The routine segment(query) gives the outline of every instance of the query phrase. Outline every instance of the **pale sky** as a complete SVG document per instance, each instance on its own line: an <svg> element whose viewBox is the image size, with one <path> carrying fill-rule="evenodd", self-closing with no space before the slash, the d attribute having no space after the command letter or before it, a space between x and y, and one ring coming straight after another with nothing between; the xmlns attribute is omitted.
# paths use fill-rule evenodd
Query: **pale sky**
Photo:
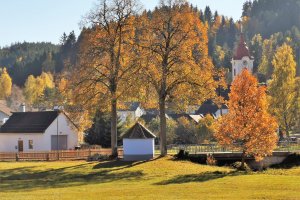
<svg viewBox="0 0 300 200"><path fill-rule="evenodd" d="M91 9L97 0L0 0L0 47L6 46L12 43L25 41L32 42L51 42L57 44L63 32L70 33L73 29L78 37L80 30L78 24L83 16ZM240 18L242 11L242 5L247 0L190 0L189 2L204 10L205 6L209 5L213 12L218 9L219 14L224 14L225 16L232 17L236 20ZM159 0L139 0L145 9L152 9L158 4Z"/></svg>

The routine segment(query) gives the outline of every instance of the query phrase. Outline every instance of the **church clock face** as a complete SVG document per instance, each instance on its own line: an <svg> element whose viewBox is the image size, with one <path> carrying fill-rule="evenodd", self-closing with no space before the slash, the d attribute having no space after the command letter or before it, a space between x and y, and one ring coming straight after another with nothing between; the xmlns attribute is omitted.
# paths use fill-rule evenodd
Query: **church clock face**
<svg viewBox="0 0 300 200"><path fill-rule="evenodd" d="M245 59L243 62L243 66L247 66L248 64L248 63Z"/></svg>

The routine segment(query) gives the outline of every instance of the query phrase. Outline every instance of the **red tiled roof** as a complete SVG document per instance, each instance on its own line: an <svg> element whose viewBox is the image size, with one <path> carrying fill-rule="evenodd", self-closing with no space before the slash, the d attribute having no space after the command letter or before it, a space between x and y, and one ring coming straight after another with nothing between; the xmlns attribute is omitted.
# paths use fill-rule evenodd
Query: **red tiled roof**
<svg viewBox="0 0 300 200"><path fill-rule="evenodd" d="M241 60L243 57L248 56L250 58L251 58L249 50L247 45L244 39L244 37L242 33L240 36L240 40L237 48L236 49L235 53L234 54L234 60Z"/></svg>

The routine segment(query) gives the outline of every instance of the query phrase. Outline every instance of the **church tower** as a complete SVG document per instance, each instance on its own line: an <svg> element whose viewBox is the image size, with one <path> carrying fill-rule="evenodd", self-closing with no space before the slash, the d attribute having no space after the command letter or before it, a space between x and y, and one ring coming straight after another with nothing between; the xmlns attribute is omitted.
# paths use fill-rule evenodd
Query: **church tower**
<svg viewBox="0 0 300 200"><path fill-rule="evenodd" d="M232 64L232 79L233 81L236 77L236 76L240 74L244 68L245 68L249 70L249 72L253 73L253 65L254 59L250 54L249 49L244 39L244 37L242 33L240 35L240 39L238 45L235 50L233 58L231 62Z"/></svg>

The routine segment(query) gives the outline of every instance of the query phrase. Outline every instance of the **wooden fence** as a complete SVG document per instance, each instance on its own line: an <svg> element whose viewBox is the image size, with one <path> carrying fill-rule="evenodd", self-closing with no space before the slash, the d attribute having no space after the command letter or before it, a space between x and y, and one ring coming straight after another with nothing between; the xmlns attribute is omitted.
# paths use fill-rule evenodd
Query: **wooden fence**
<svg viewBox="0 0 300 200"><path fill-rule="evenodd" d="M6 152L0 153L0 161L46 161L65 160L84 160L88 159L88 157L96 155L96 154L108 156L111 155L111 149L108 149L101 148L97 149L93 149L75 150L67 150L55 151L33 152ZM123 153L123 149L119 149L118 152L120 157L122 157Z"/></svg>

